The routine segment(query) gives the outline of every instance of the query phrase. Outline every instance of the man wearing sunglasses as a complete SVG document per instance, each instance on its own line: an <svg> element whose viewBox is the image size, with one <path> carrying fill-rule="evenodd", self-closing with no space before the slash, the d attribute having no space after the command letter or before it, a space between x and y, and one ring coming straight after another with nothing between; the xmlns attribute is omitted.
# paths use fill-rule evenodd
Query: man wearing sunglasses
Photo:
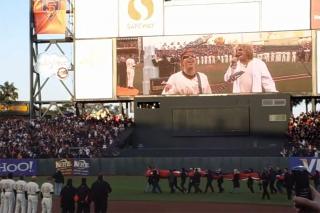
<svg viewBox="0 0 320 213"><path fill-rule="evenodd" d="M170 76L162 93L164 95L189 95L206 94L210 94L211 92L210 84L209 84L207 76L204 74L196 71L196 58L193 49L189 48L184 50L181 56L181 71L175 73Z"/></svg>
<svg viewBox="0 0 320 213"><path fill-rule="evenodd" d="M275 83L265 63L261 60L253 57L253 50L251 45L241 44L236 47L235 51L235 55L236 61L232 61L230 66L226 72L224 76L224 81L227 82L233 83L233 93L245 93L268 92L278 92L276 88Z"/></svg>

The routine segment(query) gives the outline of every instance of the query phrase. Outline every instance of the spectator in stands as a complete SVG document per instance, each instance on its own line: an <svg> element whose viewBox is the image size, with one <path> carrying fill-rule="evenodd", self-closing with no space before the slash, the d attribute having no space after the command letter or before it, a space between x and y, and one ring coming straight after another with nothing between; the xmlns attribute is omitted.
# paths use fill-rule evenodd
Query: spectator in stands
<svg viewBox="0 0 320 213"><path fill-rule="evenodd" d="M80 157L84 158L93 157L101 157L109 154L114 155L122 144L118 139L121 133L132 124L132 120L125 118L118 119L111 114L107 114L107 116L98 120L89 116L77 117L60 117L36 119L31 120L23 119L1 119L0 126L0 158L61 158L66 157L71 158ZM103 145L106 145L106 149L103 151Z"/></svg>
<svg viewBox="0 0 320 213"><path fill-rule="evenodd" d="M211 88L206 75L202 73L196 71L196 57L193 49L188 47L181 55L181 68L182 70L178 72L171 75L166 83L166 85L162 93L164 95L187 95L206 94L211 93Z"/></svg>
<svg viewBox="0 0 320 213"><path fill-rule="evenodd" d="M227 70L224 76L224 82L233 82L233 93L240 93L265 92L277 92L276 86L268 69L265 63L261 60L253 57L253 49L251 45L243 44L239 44L235 49L235 55L238 59L236 66L230 66ZM234 75L235 73L239 73L239 75Z"/></svg>

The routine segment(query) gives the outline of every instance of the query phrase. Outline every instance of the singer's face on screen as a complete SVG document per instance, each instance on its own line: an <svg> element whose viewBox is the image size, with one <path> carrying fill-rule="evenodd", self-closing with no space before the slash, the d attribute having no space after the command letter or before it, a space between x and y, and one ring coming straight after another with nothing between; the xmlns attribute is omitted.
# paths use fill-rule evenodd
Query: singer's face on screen
<svg viewBox="0 0 320 213"><path fill-rule="evenodd" d="M235 51L236 56L240 61L251 60L253 57L253 51L251 46L249 45L238 45L236 48L236 53Z"/></svg>
<svg viewBox="0 0 320 213"><path fill-rule="evenodd" d="M189 75L194 75L196 71L195 70L196 63L196 59L195 55L191 52L189 52L185 54L181 57L181 65L184 72Z"/></svg>

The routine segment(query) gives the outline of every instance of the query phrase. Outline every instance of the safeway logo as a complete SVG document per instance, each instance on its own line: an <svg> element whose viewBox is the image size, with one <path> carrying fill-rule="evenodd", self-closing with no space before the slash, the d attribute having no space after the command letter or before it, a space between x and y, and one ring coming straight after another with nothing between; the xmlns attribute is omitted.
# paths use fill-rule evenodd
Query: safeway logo
<svg viewBox="0 0 320 213"><path fill-rule="evenodd" d="M153 14L154 12L154 5L153 0L130 0L128 4L128 14L130 17L132 19L136 21L145 20L149 19Z"/></svg>

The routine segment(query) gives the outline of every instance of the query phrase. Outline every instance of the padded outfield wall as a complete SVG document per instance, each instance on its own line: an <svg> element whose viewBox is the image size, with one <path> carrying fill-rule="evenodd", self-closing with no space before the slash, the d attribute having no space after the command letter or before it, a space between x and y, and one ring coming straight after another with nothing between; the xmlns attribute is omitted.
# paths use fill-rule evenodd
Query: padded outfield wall
<svg viewBox="0 0 320 213"><path fill-rule="evenodd" d="M119 158L110 158L88 159L85 160L89 163L89 175L93 176L102 173L106 175L144 175L147 166L151 165L160 169L179 169L183 167L186 168L197 168L210 169L214 170L220 168L226 172L231 172L234 168L238 168L240 170L244 170L250 168L254 169L255 171L259 171L266 167L270 166L284 168L289 166L288 159L280 157L204 157L186 157L178 158L174 157L158 158L145 157L127 158L117 157ZM56 159L37 159L37 169L38 167L37 175L42 176L52 175L55 171L55 163Z"/></svg>

